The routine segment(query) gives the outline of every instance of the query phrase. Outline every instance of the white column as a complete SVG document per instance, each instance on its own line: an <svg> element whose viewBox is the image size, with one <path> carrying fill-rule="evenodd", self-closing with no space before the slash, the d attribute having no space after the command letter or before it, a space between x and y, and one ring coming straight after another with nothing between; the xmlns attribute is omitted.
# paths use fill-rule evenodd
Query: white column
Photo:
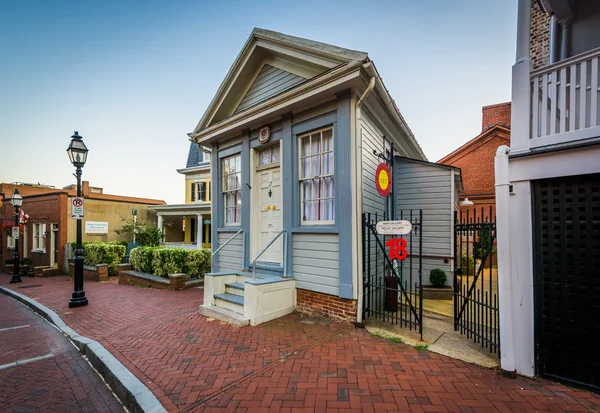
<svg viewBox="0 0 600 413"><path fill-rule="evenodd" d="M511 263L510 254L509 193L509 165L508 154L511 149L506 146L502 146L497 149L495 160L495 181L497 244L498 276L498 299L500 324L501 360L501 368L506 371L512 372L516 371L516 364L514 348L514 334L512 326L514 321L514 317L512 297L512 283L510 267Z"/></svg>
<svg viewBox="0 0 600 413"><path fill-rule="evenodd" d="M161 232L162 234L163 230L163 216L159 214L157 216L157 225ZM160 241L163 242L164 240L164 239Z"/></svg>
<svg viewBox="0 0 600 413"><path fill-rule="evenodd" d="M518 0L518 7L517 36L516 61L512 69L512 96L511 119L511 153L527 152L529 148L530 132L530 103L531 97L530 74L531 65L530 60L530 34L531 0Z"/></svg>
<svg viewBox="0 0 600 413"><path fill-rule="evenodd" d="M564 60L570 57L570 32L571 18L560 20L559 23L561 30L560 56L560 60Z"/></svg>
<svg viewBox="0 0 600 413"><path fill-rule="evenodd" d="M202 229L203 219L203 215L201 214L197 214L197 237L196 235L197 246L199 249L202 248L203 241L203 237L204 235Z"/></svg>

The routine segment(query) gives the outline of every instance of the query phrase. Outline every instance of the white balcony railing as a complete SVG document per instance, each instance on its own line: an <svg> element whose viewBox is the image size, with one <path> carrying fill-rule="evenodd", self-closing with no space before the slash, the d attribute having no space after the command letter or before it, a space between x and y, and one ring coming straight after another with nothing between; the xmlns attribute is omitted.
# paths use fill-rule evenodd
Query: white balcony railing
<svg viewBox="0 0 600 413"><path fill-rule="evenodd" d="M532 111L531 126L531 136L530 148L552 145L586 139L600 136L599 73L600 48L598 48L531 72Z"/></svg>

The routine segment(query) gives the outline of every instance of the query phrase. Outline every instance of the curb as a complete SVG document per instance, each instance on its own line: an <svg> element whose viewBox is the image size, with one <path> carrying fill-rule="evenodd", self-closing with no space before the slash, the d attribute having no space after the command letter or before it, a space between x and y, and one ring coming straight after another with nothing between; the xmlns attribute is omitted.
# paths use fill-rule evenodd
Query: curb
<svg viewBox="0 0 600 413"><path fill-rule="evenodd" d="M136 377L117 359L96 341L80 335L68 326L64 322L54 311L32 299L7 288L0 286L0 292L19 301L33 310L55 326L73 342L82 354L86 356L92 365L109 385L129 412L139 413L143 412L154 413L162 413L167 411L147 387Z"/></svg>

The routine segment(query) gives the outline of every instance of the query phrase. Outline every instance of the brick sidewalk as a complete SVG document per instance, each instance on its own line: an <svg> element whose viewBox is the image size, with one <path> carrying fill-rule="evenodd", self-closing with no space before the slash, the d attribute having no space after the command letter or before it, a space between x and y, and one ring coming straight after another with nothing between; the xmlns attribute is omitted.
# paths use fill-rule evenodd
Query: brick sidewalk
<svg viewBox="0 0 600 413"><path fill-rule="evenodd" d="M36 299L58 313L66 323L80 334L97 340L149 387L169 411L339 411L424 411L447 412L600 411L600 397L588 392L576 390L544 380L504 379L490 370L432 353L417 351L411 347L371 336L365 331L341 323L319 324L296 313L257 327L236 328L198 315L197 308L202 302L203 294L201 289L173 292L122 286L115 283L85 283L86 294L90 303L86 308L68 309L67 305L73 284L64 277L51 279L25 279L24 284L42 286L15 290ZM10 288L8 276L0 276L0 283Z"/></svg>
<svg viewBox="0 0 600 413"><path fill-rule="evenodd" d="M0 366L19 361L52 354L51 357L16 366L0 369L0 412L124 412L123 408L98 375L66 337L25 306L10 298L0 294L0 329L6 329L0 332ZM15 327L23 327L8 330Z"/></svg>

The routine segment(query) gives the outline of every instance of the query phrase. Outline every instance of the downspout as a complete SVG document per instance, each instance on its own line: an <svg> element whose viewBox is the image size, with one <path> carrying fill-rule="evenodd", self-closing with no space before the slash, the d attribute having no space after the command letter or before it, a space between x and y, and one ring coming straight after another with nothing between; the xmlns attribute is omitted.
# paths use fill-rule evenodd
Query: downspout
<svg viewBox="0 0 600 413"><path fill-rule="evenodd" d="M363 314L364 298L364 287L362 273L362 268L364 264L358 270L359 277L357 281L358 295L356 322L357 326L364 326ZM365 100L375 87L376 78L372 76L366 89L362 94L357 102L356 111L356 121L357 125L355 129L357 134L360 133L360 125L361 111L360 109ZM362 216L362 211L358 211L360 223L361 232L363 227ZM363 250L362 248L363 242L360 242L361 253L362 254ZM362 156L358 156L361 163L362 161ZM357 179L363 179L360 175ZM358 195L362 197L362 194Z"/></svg>
<svg viewBox="0 0 600 413"><path fill-rule="evenodd" d="M549 64L555 64L558 60L558 33L559 35L558 26L558 22L556 16L552 13L550 23L550 32L549 47L550 51L549 58Z"/></svg>

